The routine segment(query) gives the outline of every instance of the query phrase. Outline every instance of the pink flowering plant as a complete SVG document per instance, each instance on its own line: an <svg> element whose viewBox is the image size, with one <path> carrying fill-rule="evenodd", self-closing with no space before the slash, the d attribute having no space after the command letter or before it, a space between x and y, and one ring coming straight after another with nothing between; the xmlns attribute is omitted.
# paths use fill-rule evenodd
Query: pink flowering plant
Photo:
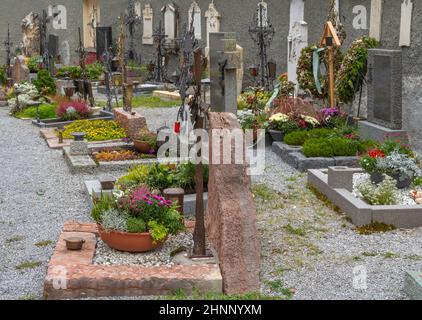
<svg viewBox="0 0 422 320"><path fill-rule="evenodd" d="M346 125L347 118L347 114L343 113L338 107L330 108L332 107L328 107L320 110L318 117L317 117L321 124L325 127L332 128L336 128L341 127Z"/></svg>
<svg viewBox="0 0 422 320"><path fill-rule="evenodd" d="M56 112L57 117L67 121L70 120L74 120L85 119L89 117L90 111L89 107L88 106L85 102L81 101L67 101L62 103L61 103L59 107Z"/></svg>
<svg viewBox="0 0 422 320"><path fill-rule="evenodd" d="M176 234L184 229L183 218L178 210L178 203L166 199L160 195L153 194L146 186L139 186L127 192L116 190L114 191L112 196L103 196L95 201L92 216L104 229L132 233L142 233L149 232L154 242L162 242L171 234Z"/></svg>

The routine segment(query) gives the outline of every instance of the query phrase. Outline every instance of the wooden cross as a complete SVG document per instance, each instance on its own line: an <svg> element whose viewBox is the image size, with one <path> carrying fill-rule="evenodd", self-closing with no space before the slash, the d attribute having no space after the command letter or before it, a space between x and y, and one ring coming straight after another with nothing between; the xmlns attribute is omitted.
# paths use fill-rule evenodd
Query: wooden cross
<svg viewBox="0 0 422 320"><path fill-rule="evenodd" d="M335 98L335 87L334 64L334 47L341 47L341 42L333 25L331 21L327 21L325 25L323 35L320 44L321 47L327 47L328 53L328 63L329 85L329 100L331 109L336 107Z"/></svg>

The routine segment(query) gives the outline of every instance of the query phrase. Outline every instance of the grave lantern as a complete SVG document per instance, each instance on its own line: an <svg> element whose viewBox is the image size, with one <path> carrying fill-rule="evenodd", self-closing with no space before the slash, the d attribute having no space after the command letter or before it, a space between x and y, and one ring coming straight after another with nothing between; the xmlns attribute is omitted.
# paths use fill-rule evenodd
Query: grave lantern
<svg viewBox="0 0 422 320"><path fill-rule="evenodd" d="M258 66L254 64L250 66L249 67L249 71L250 75L254 78L256 78L259 74Z"/></svg>
<svg viewBox="0 0 422 320"><path fill-rule="evenodd" d="M268 71L269 79L273 81L276 79L277 65L274 60L270 60L267 65L268 69Z"/></svg>

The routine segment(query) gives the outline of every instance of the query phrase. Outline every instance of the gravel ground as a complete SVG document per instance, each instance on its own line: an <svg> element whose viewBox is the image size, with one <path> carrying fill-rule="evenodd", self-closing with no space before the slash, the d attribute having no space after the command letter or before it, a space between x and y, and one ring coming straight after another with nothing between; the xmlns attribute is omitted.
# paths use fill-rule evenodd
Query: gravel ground
<svg viewBox="0 0 422 320"><path fill-rule="evenodd" d="M262 236L262 274L263 282L262 291L269 294L282 295L296 299L406 299L403 290L405 272L422 270L422 228L411 230L397 230L386 233L377 233L370 235L361 235L343 214L339 213L328 204L317 198L306 186L306 177L294 171L267 148L267 172L262 176L253 178L254 186L253 188L257 205L259 225ZM366 278L367 282L358 280Z"/></svg>
<svg viewBox="0 0 422 320"><path fill-rule="evenodd" d="M67 220L90 221L89 208L84 189L84 181L90 179L101 178L102 176L71 175L60 151L49 149L44 141L40 138L39 130L27 121L18 120L8 115L9 109L2 106L0 110L0 182L0 299L37 299L42 298L42 287L48 263L63 225ZM148 124L151 129L157 128L174 119L177 113L177 108L169 109L142 109L142 113L147 119ZM117 177L125 172L117 172L113 174Z"/></svg>
<svg viewBox="0 0 422 320"><path fill-rule="evenodd" d="M265 175L253 177L253 189L257 206L259 228L262 236L262 289L264 293L296 299L406 299L402 291L405 272L409 270L422 270L422 228L411 230L399 230L365 236L359 234L343 215L315 196L306 186L306 177L292 169L267 148ZM97 177L70 174L60 151L50 150L39 136L39 129L26 122L9 117L7 108L0 108L0 180L0 266L0 299L31 299L42 298L42 287L47 265L63 223L68 220L89 221L89 210L84 191L83 181ZM141 109L151 129L173 122L178 108L166 109ZM354 288L354 283L365 271L367 276L367 287ZM115 173L116 177L123 173Z"/></svg>

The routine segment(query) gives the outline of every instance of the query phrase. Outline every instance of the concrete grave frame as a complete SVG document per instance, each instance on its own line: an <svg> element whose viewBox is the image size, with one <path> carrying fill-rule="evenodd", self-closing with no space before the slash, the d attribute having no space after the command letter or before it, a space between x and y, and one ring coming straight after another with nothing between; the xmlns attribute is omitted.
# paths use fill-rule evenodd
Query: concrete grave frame
<svg viewBox="0 0 422 320"><path fill-rule="evenodd" d="M49 263L46 277L44 281L44 295L46 299L65 299L90 297L162 295L173 294L178 288L190 294L194 290L205 293L211 292L216 293L222 293L222 285L223 281L219 267L217 263L202 263L198 261L191 265L176 265L172 267L149 267L120 265L114 266L94 265L93 260L98 237L98 232L96 224L90 223L66 222L58 241L53 255ZM83 238L85 242L82 251L67 251L64 239L72 236ZM187 224L188 229L192 229L193 224Z"/></svg>
<svg viewBox="0 0 422 320"><path fill-rule="evenodd" d="M352 194L353 188L353 175L356 173L362 173L363 169L359 169L344 167L329 167L328 170L309 170L308 175L308 183L313 187L326 196L331 202L342 210L347 216L351 218L353 224L360 226L368 225L375 222L393 226L397 228L401 228L408 229L422 227L422 205L408 206L400 205L378 206L372 206L357 198Z"/></svg>
<svg viewBox="0 0 422 320"><path fill-rule="evenodd" d="M322 157L314 158L309 158L302 154L302 146L290 146L282 142L274 142L272 145L272 151L282 158L281 159L292 167L296 169L301 172L305 172L310 169L319 169L326 168L332 166L341 166L358 167L358 157L354 156L350 157L334 157L326 158Z"/></svg>
<svg viewBox="0 0 422 320"><path fill-rule="evenodd" d="M72 124L75 121L63 121L62 119L58 118L52 118L50 119L45 119L38 121L36 119L32 121L32 124L38 127L43 128L62 128L65 126ZM90 118L86 119L90 121L99 120L113 120L114 118L113 114L105 110L101 110L99 115L90 117Z"/></svg>

